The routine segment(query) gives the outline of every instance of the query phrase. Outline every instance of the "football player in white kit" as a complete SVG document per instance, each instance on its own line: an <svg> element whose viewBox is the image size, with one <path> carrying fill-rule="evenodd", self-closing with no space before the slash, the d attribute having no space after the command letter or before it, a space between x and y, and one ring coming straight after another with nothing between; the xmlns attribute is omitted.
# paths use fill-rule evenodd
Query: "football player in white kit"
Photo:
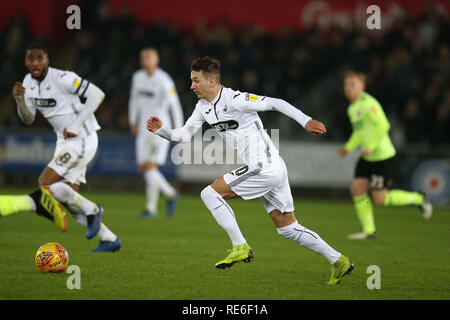
<svg viewBox="0 0 450 320"><path fill-rule="evenodd" d="M141 49L140 58L141 69L133 73L129 103L129 114L130 130L136 137L136 158L139 172L143 175L145 181L147 202L145 211L139 215L143 218L151 218L156 217L160 190L168 200L166 213L169 217L174 213L179 194L168 182L157 167L163 165L167 157L170 142L156 135L152 134L146 130L146 120L152 115L158 116L168 127L181 127L184 123L182 108L176 90L174 82L167 72L158 67L159 63L159 57L156 49L149 47ZM171 124L170 113L173 118L173 126Z"/></svg>
<svg viewBox="0 0 450 320"><path fill-rule="evenodd" d="M284 100L241 92L222 86L220 82L220 61L209 57L198 57L191 63L191 88L197 96L199 100L191 116L182 128L170 129L157 117L152 117L147 120L147 129L169 140L177 142L190 140L195 133L200 129L205 121L218 131L224 140L235 149L245 165L216 179L213 183L202 190L201 198L220 226L228 233L233 246L226 258L216 263L216 268L227 268L240 261L249 262L254 258L253 251L240 231L233 211L226 200L238 197L245 199L261 198L265 208L277 228L278 233L285 238L290 239L324 256L331 263L331 276L328 284L338 284L343 277L353 270L353 264L348 258L332 248L316 233L299 224L294 214L294 208L286 166L278 151L265 131L257 112L263 111L276 110L292 118L313 134L322 134L326 132L325 126L320 122L312 119Z"/></svg>
<svg viewBox="0 0 450 320"><path fill-rule="evenodd" d="M40 188L28 196L0 196L0 211L2 216L22 211L34 211L54 221L61 230L65 231L67 227L64 211L59 203L62 203L80 224L86 227L86 238L91 239L97 235L100 239L100 245L91 251L97 252L104 251L117 251L121 246L120 239L102 223L103 208L77 193L80 183L86 183L85 177L87 166L94 156L97 150L98 142L97 132L100 128L95 117L94 113L104 98L104 93L96 86L73 72L60 70L49 67L49 60L46 48L42 44L34 43L26 49L25 65L30 72L25 76L23 84L17 81L13 89L13 95L17 104L18 113L23 122L29 125L33 122L37 109L44 116L53 128L57 136L56 148L52 159L40 175L38 182ZM85 99L85 104L81 103L80 97Z"/></svg>

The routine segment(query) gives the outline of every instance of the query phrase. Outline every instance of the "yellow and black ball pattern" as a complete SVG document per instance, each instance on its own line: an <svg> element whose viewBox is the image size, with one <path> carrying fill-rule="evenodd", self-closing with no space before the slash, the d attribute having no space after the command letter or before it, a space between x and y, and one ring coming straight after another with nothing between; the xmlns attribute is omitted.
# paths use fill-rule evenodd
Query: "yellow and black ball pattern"
<svg viewBox="0 0 450 320"><path fill-rule="evenodd" d="M64 272L68 266L69 258L67 250L61 245L55 242L48 242L40 247L36 253L35 257L35 261L36 265L41 272L46 273L57 273Z"/></svg>

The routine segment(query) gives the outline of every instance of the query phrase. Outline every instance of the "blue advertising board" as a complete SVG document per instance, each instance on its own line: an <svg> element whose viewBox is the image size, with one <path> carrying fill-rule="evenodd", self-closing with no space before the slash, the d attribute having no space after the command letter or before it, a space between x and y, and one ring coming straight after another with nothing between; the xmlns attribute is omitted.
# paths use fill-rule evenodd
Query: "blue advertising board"
<svg viewBox="0 0 450 320"><path fill-rule="evenodd" d="M0 135L0 168L1 172L19 173L28 172L41 172L52 158L56 142L56 135L52 132L39 132L27 131L25 132L2 132ZM138 177L139 173L137 169L135 154L135 138L130 135L112 135L99 132L99 146L95 157L91 162L88 168L88 175L111 176ZM160 171L169 179L177 178L177 174L176 167L168 156L165 164L160 167ZM171 150L173 146L169 150L169 156Z"/></svg>

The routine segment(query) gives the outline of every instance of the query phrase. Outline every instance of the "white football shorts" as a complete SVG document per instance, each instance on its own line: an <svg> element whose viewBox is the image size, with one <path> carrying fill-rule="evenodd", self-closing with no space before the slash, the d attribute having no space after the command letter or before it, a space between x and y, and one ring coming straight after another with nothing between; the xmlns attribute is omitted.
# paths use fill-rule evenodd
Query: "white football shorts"
<svg viewBox="0 0 450 320"><path fill-rule="evenodd" d="M48 166L57 172L64 180L74 184L87 183L85 178L88 165L95 155L98 147L98 138L96 130L87 136L82 138L57 139L57 141L53 159L49 162Z"/></svg>
<svg viewBox="0 0 450 320"><path fill-rule="evenodd" d="M166 140L155 134L150 133L146 133L142 134L138 134L136 138L136 161L138 165L140 165L149 162L157 163L159 165L163 165L166 161L168 151L170 145L170 141Z"/></svg>
<svg viewBox="0 0 450 320"><path fill-rule="evenodd" d="M278 156L278 160L272 158L273 162L269 163L260 163L257 165L247 166L243 166L231 172L224 175L223 177L228 186L239 196L246 200L257 198L261 198L265 208L268 213L276 209L283 213L294 212L294 207L293 200L289 184L287 170L286 166L282 158Z"/></svg>

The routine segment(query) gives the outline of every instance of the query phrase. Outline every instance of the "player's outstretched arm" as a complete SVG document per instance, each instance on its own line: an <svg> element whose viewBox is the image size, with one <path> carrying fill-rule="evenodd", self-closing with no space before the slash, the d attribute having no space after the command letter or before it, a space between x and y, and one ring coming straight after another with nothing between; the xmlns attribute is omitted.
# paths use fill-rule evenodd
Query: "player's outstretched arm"
<svg viewBox="0 0 450 320"><path fill-rule="evenodd" d="M168 127L163 127L162 119L161 121L160 118L153 116L147 120L146 124L149 131L156 134L165 139L174 142L178 142L174 140L173 140L172 136L174 129L172 129Z"/></svg>
<svg viewBox="0 0 450 320"><path fill-rule="evenodd" d="M185 142L189 141L202 126L205 120L199 111L195 107L194 111L187 121L183 127L179 128L172 129L168 127L163 125L162 121L157 117L150 117L147 121L147 129L152 132L158 135L167 140L174 142Z"/></svg>
<svg viewBox="0 0 450 320"><path fill-rule="evenodd" d="M35 113L32 112L26 107L24 95L26 90L23 86L21 82L16 82L13 88L12 93L13 96L16 102L18 114L22 121L27 125L29 125L34 121L35 117Z"/></svg>
<svg viewBox="0 0 450 320"><path fill-rule="evenodd" d="M275 110L293 119L304 127L309 132L315 135L327 133L325 126L322 122L313 119L289 103L282 99L263 96L265 97L247 94L237 94L234 96L238 99L233 98L232 105L244 112L254 112Z"/></svg>
<svg viewBox="0 0 450 320"><path fill-rule="evenodd" d="M301 111L289 103L282 99L265 96L258 96L246 93L247 94L236 94L232 101L231 105L244 112L277 111L293 119L300 124L306 129L306 125L312 118L305 114ZM320 134L325 132L318 132L324 129L324 127L319 128L315 121L311 128L314 134Z"/></svg>

